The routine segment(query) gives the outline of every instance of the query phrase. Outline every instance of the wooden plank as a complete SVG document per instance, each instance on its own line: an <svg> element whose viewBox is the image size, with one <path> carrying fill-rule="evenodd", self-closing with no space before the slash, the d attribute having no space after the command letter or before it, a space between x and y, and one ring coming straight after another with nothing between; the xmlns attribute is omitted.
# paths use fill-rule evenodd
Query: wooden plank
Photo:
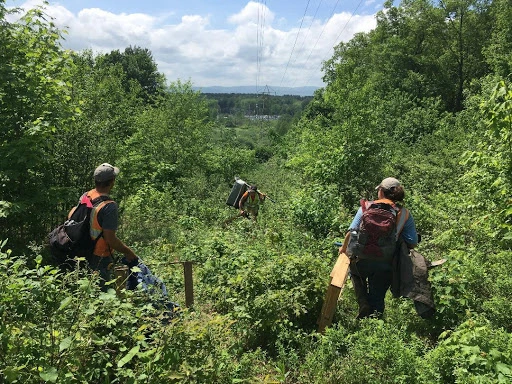
<svg viewBox="0 0 512 384"><path fill-rule="evenodd" d="M341 292L341 288L330 284L327 290L323 305L318 321L318 332L323 333L326 327L331 326L337 304L338 298Z"/></svg>
<svg viewBox="0 0 512 384"><path fill-rule="evenodd" d="M336 263L330 275L331 279L331 285L341 288L343 288L348 275L350 261L348 257L345 253L340 254Z"/></svg>
<svg viewBox="0 0 512 384"><path fill-rule="evenodd" d="M338 300L344 288L346 280L348 276L350 261L346 254L342 252L339 256L330 275L331 279L326 294L321 312L317 322L318 326L318 332L323 333L326 327L331 326Z"/></svg>

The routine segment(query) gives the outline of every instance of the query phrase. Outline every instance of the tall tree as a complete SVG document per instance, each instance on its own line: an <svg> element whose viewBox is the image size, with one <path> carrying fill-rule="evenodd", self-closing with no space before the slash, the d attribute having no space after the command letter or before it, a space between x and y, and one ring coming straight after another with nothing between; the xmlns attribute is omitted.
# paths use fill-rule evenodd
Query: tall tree
<svg viewBox="0 0 512 384"><path fill-rule="evenodd" d="M72 105L69 80L73 64L68 53L64 52L60 45L61 33L41 8L37 8L22 16L18 22L10 23L5 20L7 12L4 6L5 1L0 1L0 76L3 80L0 84L0 180L0 195L3 200L9 202L11 207L9 217L5 219L5 211L0 216L0 226L4 229L2 235L10 238L13 243L27 245L27 238L35 239L45 228L47 211L39 208L47 206L51 198L48 189L52 182L49 171L52 167L52 154L47 141L55 131L64 129L75 113Z"/></svg>
<svg viewBox="0 0 512 384"><path fill-rule="evenodd" d="M489 0L444 0L440 2L446 22L447 27L441 34L445 39L447 49L440 58L444 68L450 70L449 78L454 85L453 90L452 110L459 111L463 108L464 91L473 79L481 77L489 72L483 54L483 49L488 43L492 29L492 18L490 17Z"/></svg>
<svg viewBox="0 0 512 384"><path fill-rule="evenodd" d="M163 75L159 73L155 62L149 49L136 46L129 46L121 53L118 49L98 58L98 64L107 66L119 64L122 68L125 75L123 82L126 93L133 87L132 82L135 81L142 90L142 95L147 102L162 94L165 87L165 80Z"/></svg>
<svg viewBox="0 0 512 384"><path fill-rule="evenodd" d="M61 130L55 133L50 140L55 161L58 166L50 170L54 184L51 190L53 195L57 197L56 215L61 218L64 210L76 199L78 194L91 187L92 171L99 163L106 162L117 163L123 152L123 142L134 133L133 120L144 107L141 88L135 82L127 93L122 82L127 77L120 65L97 65L97 57L90 51L72 54L74 68L70 81L71 87L72 101L80 112L68 126L66 130Z"/></svg>
<svg viewBox="0 0 512 384"><path fill-rule="evenodd" d="M493 23L492 34L489 45L485 49L485 55L488 63L497 75L503 78L512 76L512 3L507 0L495 0L492 4Z"/></svg>
<svg viewBox="0 0 512 384"><path fill-rule="evenodd" d="M123 168L127 170L124 180L126 187L126 193L134 192L143 185L148 184L160 189L164 189L191 172L202 168L202 154L210 134L211 127L208 121L208 105L205 99L200 96L199 92L193 91L190 83L178 82L171 84L164 99L159 105L145 110L135 121L135 132L126 142Z"/></svg>

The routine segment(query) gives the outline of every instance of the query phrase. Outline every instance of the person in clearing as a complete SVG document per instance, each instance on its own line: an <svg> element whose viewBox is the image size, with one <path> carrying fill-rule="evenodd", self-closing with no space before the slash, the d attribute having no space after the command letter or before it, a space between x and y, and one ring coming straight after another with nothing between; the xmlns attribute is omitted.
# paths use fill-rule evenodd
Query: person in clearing
<svg viewBox="0 0 512 384"><path fill-rule="evenodd" d="M239 202L240 215L245 215L250 214L256 223L260 205L264 203L266 195L258 191L256 185L251 185L247 191L243 194Z"/></svg>
<svg viewBox="0 0 512 384"><path fill-rule="evenodd" d="M357 320L374 315L379 318L383 316L385 305L385 296L391 285L393 276L392 259L394 251L390 252L391 256L385 254L379 247L382 238L376 243L370 243L378 240L369 240L369 244L374 245L371 249L369 245L367 253L353 254L357 248L351 249L351 233L357 233L363 220L363 207L360 207L351 224L339 253L346 253L350 260L350 274L359 307ZM415 248L419 241L413 217L407 209L401 207L397 204L404 200L405 194L404 189L400 181L391 177L387 177L376 188L378 196L377 200L364 203L367 211L374 204L384 204L390 207L395 214L398 223L402 214L404 219L401 228L397 228L397 237L401 237L409 249Z"/></svg>
<svg viewBox="0 0 512 384"><path fill-rule="evenodd" d="M108 163L104 163L95 168L94 175L95 188L85 194L92 200L104 195L107 200L95 207L91 215L91 226L90 230L91 238L98 238L92 254L86 255L86 259L90 268L99 273L101 290L105 291L109 288L104 284L112 279L111 267L114 263L113 254L114 250L124 254L124 257L130 262L138 259L133 250L126 245L118 238L116 233L118 228L118 207L117 203L109 198L109 194L114 186L117 177L120 172L119 168L115 167ZM69 213L68 218L72 215L74 208Z"/></svg>

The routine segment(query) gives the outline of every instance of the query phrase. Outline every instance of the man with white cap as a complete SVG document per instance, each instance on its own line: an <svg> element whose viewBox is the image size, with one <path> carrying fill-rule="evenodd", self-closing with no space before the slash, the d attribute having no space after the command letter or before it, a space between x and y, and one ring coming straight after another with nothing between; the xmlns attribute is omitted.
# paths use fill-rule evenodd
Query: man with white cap
<svg viewBox="0 0 512 384"><path fill-rule="evenodd" d="M124 255L129 262L138 259L133 250L128 247L117 237L116 232L118 228L118 208L117 203L110 198L109 194L114 186L116 177L120 172L119 168L115 167L108 163L104 163L95 168L94 175L95 188L85 194L91 200L101 201L99 204L95 205L91 214L91 226L90 231L92 239L97 239L92 255L87 255L86 258L91 269L99 273L101 280L100 282L102 290L105 290L105 282L112 280L112 275L111 270L114 261L112 256L114 249Z"/></svg>

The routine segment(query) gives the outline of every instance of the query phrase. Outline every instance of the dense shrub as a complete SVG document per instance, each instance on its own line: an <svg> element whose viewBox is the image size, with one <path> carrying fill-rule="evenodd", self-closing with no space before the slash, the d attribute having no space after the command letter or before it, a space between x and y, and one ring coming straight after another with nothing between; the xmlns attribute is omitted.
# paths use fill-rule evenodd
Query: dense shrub
<svg viewBox="0 0 512 384"><path fill-rule="evenodd" d="M512 337L501 328L493 328L487 320L480 315L467 320L453 331L448 331L441 335L441 340L437 347L425 355L419 382L426 383L506 383L512 381Z"/></svg>
<svg viewBox="0 0 512 384"><path fill-rule="evenodd" d="M424 347L422 342L413 335L409 335L402 329L388 325L379 320L370 319L362 322L360 328L354 332L341 328L330 328L311 351L300 370L298 382L303 383L383 383L419 383L417 379L418 369L417 364Z"/></svg>
<svg viewBox="0 0 512 384"><path fill-rule="evenodd" d="M146 295L136 292L126 292L125 299L119 299L113 289L106 293L100 292L96 283L97 277L79 269L73 272L64 274L51 266L41 266L41 258L37 258L37 268L29 269L22 258L0 251L0 354L3 363L0 372L3 383L26 383L55 382L61 383L94 382L145 383L198 382L232 383L235 377L247 378L262 374L253 364L265 356L259 352L244 352L238 339L233 336L233 322L222 316L185 313L169 323L163 320L161 311L153 306Z"/></svg>
<svg viewBox="0 0 512 384"><path fill-rule="evenodd" d="M203 265L199 273L203 293L202 298L212 303L213 307L222 313L228 313L238 322L238 326L249 346L263 346L271 348L284 324L292 328L303 327L311 329L316 327L315 322L319 312L324 289L324 280L319 272L323 267L321 260L309 255L291 255L284 253L277 253L251 246L236 248L225 246L222 251L223 255L209 259Z"/></svg>

